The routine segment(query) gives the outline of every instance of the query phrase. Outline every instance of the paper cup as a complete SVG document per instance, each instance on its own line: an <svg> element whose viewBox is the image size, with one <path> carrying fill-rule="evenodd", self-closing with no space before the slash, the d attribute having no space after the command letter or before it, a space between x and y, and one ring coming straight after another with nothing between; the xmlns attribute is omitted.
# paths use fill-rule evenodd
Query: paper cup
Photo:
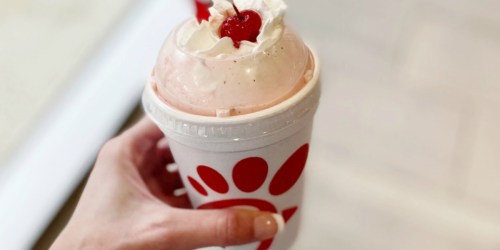
<svg viewBox="0 0 500 250"><path fill-rule="evenodd" d="M240 246L228 247L224 249L243 250L270 249L281 250L290 248L297 235L299 228L304 180L303 173L307 159L314 115L320 98L319 65L317 58L313 55L314 69L312 79L297 93L287 100L273 107L250 114L225 118L194 115L180 111L164 103L156 94L151 83L146 86L143 96L143 105L147 114L155 121L167 137L189 197L194 207L198 209L220 209L232 207L242 207L280 213L285 219L285 230L271 240Z"/></svg>

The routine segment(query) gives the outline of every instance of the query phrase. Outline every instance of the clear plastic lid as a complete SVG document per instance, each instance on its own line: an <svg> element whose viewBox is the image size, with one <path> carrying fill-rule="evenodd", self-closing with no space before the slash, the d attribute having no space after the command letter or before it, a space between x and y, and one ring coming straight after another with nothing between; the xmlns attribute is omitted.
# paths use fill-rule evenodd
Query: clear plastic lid
<svg viewBox="0 0 500 250"><path fill-rule="evenodd" d="M159 55L150 80L155 87L158 95L165 102L178 109L188 113L206 116L234 116L251 113L269 108L287 99L299 91L311 77L312 65L310 51L299 36L289 28L285 28L281 37L276 43L265 50L241 56L226 55L222 58L202 56L184 51L178 47L176 40L177 31L174 31L164 44Z"/></svg>

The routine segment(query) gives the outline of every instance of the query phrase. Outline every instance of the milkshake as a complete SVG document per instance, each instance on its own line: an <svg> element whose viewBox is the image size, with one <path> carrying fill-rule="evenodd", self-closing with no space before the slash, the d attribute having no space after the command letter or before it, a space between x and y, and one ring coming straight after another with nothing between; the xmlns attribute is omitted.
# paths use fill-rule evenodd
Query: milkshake
<svg viewBox="0 0 500 250"><path fill-rule="evenodd" d="M232 2L224 0L215 0L206 15L186 21L170 34L162 48L143 94L143 102L146 112L158 125L167 137L182 178L194 208L201 209L220 209L232 207L243 207L281 214L285 220L285 230L273 239L243 246L229 247L225 249L288 249L298 233L302 204L303 174L307 159L313 118L319 102L319 65L316 57L295 32L284 24L283 18L287 8L282 0L236 0Z"/></svg>

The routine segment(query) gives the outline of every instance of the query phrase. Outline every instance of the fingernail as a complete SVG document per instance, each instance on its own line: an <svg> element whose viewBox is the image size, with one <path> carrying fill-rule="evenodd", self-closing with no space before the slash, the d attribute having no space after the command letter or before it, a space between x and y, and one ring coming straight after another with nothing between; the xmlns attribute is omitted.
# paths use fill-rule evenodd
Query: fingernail
<svg viewBox="0 0 500 250"><path fill-rule="evenodd" d="M272 215L276 221L276 222L278 226L278 232L276 233L280 233L284 231L285 227L285 222L284 217L280 214L272 214Z"/></svg>
<svg viewBox="0 0 500 250"><path fill-rule="evenodd" d="M285 223L284 222L284 218L279 214L264 214L255 218L254 223L254 234L257 239L262 240L268 239L274 237L278 233L283 231Z"/></svg>

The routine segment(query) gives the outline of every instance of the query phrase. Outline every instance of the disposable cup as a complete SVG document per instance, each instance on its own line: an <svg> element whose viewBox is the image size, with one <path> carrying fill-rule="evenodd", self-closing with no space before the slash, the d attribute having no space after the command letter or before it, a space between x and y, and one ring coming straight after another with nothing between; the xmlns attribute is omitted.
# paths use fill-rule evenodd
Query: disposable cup
<svg viewBox="0 0 500 250"><path fill-rule="evenodd" d="M285 229L273 239L246 245L225 247L230 250L253 250L268 249L281 250L290 248L298 234L301 217L304 178L303 174L307 159L314 115L318 106L320 95L319 72L319 63L315 54L310 53L314 64L313 76L300 91L285 101L265 110L239 116L225 117L212 117L190 114L171 107L159 98L152 83L148 83L144 91L142 100L145 111L156 123L164 133L168 140L188 195L195 209L218 209L238 207L268 211L283 215L285 222Z"/></svg>

